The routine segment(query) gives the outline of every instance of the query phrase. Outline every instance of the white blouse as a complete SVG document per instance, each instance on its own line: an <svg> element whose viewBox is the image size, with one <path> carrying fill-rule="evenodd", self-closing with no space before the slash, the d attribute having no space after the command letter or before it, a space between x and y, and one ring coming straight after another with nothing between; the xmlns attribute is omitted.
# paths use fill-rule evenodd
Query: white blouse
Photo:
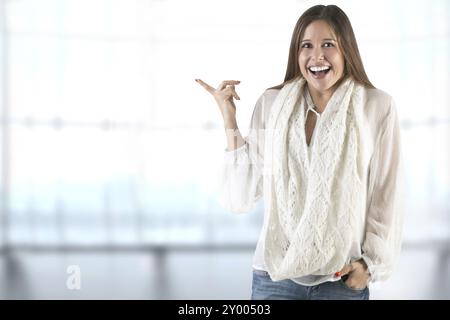
<svg viewBox="0 0 450 320"><path fill-rule="evenodd" d="M392 97L379 89L365 89L364 120L363 132L364 141L360 143L362 154L359 165L366 170L367 199L365 223L361 224L365 230L359 230L362 235L360 243L354 244L348 254L349 260L354 261L362 258L366 262L371 276L370 281L384 280L389 277L396 262L399 254L401 243L402 217L400 189L401 179L401 168L400 133L396 107ZM265 137L264 131L271 107L280 90L268 89L257 100L250 123L248 134L244 139L246 143L237 149L232 151L225 150L221 179L218 188L219 201L227 210L237 213L250 212L260 197L264 199L263 188L264 145ZM267 213L265 209L263 227L256 248L253 260L253 268L260 270L265 270L264 255L265 228L267 228ZM341 279L331 275L325 275L321 276L311 275L291 280L304 285L314 285L327 281L333 281ZM315 128L308 150L309 154L315 139ZM315 127L321 119L318 115ZM316 112L310 108L308 112Z"/></svg>

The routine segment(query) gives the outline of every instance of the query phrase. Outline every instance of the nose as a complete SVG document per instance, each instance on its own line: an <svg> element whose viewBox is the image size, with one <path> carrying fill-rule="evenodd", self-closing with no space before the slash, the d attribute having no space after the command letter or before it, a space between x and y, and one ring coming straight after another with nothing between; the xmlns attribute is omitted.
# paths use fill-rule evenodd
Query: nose
<svg viewBox="0 0 450 320"><path fill-rule="evenodd" d="M313 52L313 56L316 61L323 60L324 60L324 53L321 47L319 46L317 47L315 47Z"/></svg>

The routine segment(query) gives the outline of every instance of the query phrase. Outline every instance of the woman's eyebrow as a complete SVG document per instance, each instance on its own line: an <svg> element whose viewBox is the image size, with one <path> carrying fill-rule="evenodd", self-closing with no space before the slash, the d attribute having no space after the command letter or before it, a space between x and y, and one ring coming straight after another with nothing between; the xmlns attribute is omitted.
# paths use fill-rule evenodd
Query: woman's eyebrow
<svg viewBox="0 0 450 320"><path fill-rule="evenodd" d="M327 38L322 40L323 41L335 41L336 43L336 40L331 38ZM300 41L303 42L312 41L309 39L305 39L305 40Z"/></svg>

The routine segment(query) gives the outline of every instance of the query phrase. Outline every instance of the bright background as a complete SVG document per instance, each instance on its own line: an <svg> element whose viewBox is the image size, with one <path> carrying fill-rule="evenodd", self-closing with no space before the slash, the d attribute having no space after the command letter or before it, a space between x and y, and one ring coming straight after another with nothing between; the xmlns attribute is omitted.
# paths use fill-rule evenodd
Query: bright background
<svg viewBox="0 0 450 320"><path fill-rule="evenodd" d="M449 171L450 55L450 0L324 1L291 1L120 0L0 0L0 136L1 160L0 298L50 299L109 298L129 299L248 299L250 295L252 255L262 221L262 203L250 214L234 215L219 207L214 191L225 145L225 137L218 108L210 95L193 80L198 77L216 87L224 79L239 79L238 123L245 134L256 101L265 89L283 82L290 40L297 18L310 6L321 3L338 5L346 12L352 23L367 72L375 86L391 94L396 100L401 123L407 184L404 247L397 271L389 281L372 286L372 299L450 299L450 175ZM66 286L69 265L80 266L82 290L69 290Z"/></svg>

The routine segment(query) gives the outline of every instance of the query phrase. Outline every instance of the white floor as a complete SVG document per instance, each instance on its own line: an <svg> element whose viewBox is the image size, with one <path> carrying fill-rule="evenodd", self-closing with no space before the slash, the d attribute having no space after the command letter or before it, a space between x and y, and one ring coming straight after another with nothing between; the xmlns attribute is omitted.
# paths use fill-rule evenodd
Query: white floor
<svg viewBox="0 0 450 320"><path fill-rule="evenodd" d="M150 254L132 252L128 253L94 253L71 254L15 253L10 258L0 255L0 299L188 299L249 299L251 284L251 268L252 252L223 253L217 252L186 252L169 254L164 261ZM431 250L404 250L398 269L389 281L371 286L371 299L450 299L450 262L447 257L441 257ZM69 265L79 266L81 273L81 290L68 290L66 283L69 276L66 272Z"/></svg>

